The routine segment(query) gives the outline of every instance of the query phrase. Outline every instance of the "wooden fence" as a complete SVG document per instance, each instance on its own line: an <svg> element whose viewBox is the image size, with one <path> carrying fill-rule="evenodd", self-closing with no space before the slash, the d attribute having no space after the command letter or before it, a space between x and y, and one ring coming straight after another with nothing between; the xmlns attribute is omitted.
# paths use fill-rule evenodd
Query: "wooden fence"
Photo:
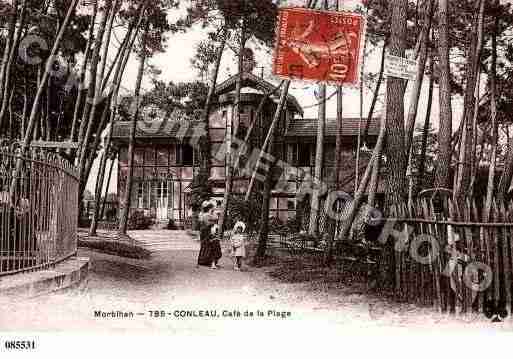
<svg viewBox="0 0 513 359"><path fill-rule="evenodd" d="M440 312L465 313L472 311L486 312L493 308L506 310L511 314L512 306L513 231L513 205L493 202L488 219L484 214L484 205L467 201L459 206L448 198L422 199L410 205L393 205L390 212L394 220L389 220L381 239L393 239L393 257L391 261L395 279L395 292L398 300L436 307Z"/></svg>
<svg viewBox="0 0 513 359"><path fill-rule="evenodd" d="M70 165L60 159L54 154L49 154L39 151L33 151L23 156L10 149L0 149L0 276L13 274L25 271L47 268L75 254L77 249L78 189L78 178L75 169Z"/></svg>

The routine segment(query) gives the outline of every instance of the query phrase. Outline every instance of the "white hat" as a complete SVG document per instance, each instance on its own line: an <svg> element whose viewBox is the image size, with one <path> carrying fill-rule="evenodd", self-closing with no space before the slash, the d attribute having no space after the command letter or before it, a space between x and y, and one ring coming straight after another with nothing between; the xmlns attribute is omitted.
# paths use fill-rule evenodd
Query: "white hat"
<svg viewBox="0 0 513 359"><path fill-rule="evenodd" d="M245 232L246 228L246 226L244 222L240 221L238 221L234 226L233 230L235 231L239 228L241 228L241 231L244 232Z"/></svg>

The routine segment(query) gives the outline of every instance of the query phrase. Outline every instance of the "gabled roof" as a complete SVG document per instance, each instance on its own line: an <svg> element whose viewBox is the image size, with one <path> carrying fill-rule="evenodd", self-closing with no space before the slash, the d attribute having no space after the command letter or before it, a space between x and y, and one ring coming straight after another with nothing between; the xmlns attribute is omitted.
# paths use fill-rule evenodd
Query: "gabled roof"
<svg viewBox="0 0 513 359"><path fill-rule="evenodd" d="M242 81L243 81L242 87L250 87L261 91L264 93L268 93L274 90L276 86L260 77L253 75L252 73L244 72ZM238 73L229 78L225 81L218 85L215 90L215 95L221 95L235 90L236 85L238 78ZM295 111L301 115L303 115L303 110L295 97L289 94L287 97L288 102L294 107Z"/></svg>
<svg viewBox="0 0 513 359"><path fill-rule="evenodd" d="M318 119L295 119L290 123L285 135L288 137L313 137L317 136L317 131ZM342 135L348 137L354 137L358 136L360 118L344 118L342 124ZM335 137L337 132L337 122L335 118L329 118L326 122L325 136L331 136ZM373 118L369 125L368 136L378 136L380 129L380 118ZM365 117L361 124L361 133L364 134L367 119Z"/></svg>

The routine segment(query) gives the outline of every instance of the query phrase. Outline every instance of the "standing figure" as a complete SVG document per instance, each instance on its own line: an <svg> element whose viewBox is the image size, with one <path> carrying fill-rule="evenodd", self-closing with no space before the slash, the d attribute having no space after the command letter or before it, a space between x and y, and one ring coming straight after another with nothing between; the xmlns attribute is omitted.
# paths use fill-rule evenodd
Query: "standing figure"
<svg viewBox="0 0 513 359"><path fill-rule="evenodd" d="M206 266L210 266L212 264L211 253L211 245L210 241L211 235L211 229L218 219L214 212L215 206L212 201L204 201L202 204L202 212L199 217L200 227L200 249L198 257L198 265Z"/></svg>
<svg viewBox="0 0 513 359"><path fill-rule="evenodd" d="M245 248L245 234L246 227L245 223L239 221L234 226L230 240L230 244L232 248L232 255L234 258L234 271L240 271L242 266L242 259L246 257Z"/></svg>
<svg viewBox="0 0 513 359"><path fill-rule="evenodd" d="M216 224L211 227L211 235L209 239L210 257L211 265L211 269L218 269L218 262L222 256L222 251L220 243L220 226Z"/></svg>

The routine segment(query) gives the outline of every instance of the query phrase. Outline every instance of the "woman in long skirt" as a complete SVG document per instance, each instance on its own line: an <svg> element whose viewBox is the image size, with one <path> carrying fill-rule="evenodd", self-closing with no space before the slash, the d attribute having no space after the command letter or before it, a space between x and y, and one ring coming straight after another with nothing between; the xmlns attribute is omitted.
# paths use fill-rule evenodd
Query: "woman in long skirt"
<svg viewBox="0 0 513 359"><path fill-rule="evenodd" d="M198 257L198 265L207 266L212 266L212 253L210 240L211 236L211 229L213 225L217 222L217 217L214 213L214 204L210 201L205 201L202 205L202 212L199 217L200 225L200 249Z"/></svg>
<svg viewBox="0 0 513 359"><path fill-rule="evenodd" d="M216 224L211 227L211 235L210 239L209 244L211 267L213 269L217 269L218 267L218 261L221 259L222 255L222 251L220 243L220 229L218 225Z"/></svg>

